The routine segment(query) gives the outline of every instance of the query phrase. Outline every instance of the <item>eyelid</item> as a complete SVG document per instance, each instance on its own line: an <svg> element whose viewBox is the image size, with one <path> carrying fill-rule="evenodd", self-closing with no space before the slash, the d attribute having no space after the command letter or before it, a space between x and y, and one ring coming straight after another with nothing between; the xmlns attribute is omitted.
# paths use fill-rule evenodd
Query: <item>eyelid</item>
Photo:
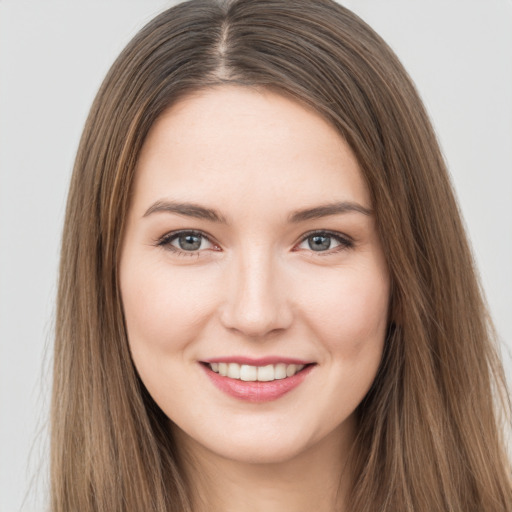
<svg viewBox="0 0 512 512"><path fill-rule="evenodd" d="M339 232L319 229L308 232L303 235L299 241L295 246L296 247L304 242L309 238L316 235L320 235L327 236L333 238L338 242L339 242L339 246L325 251L313 251L312 249L306 250L319 256L325 255L329 255L337 252L343 250L349 249L353 247L355 242L351 237L345 234Z"/></svg>
<svg viewBox="0 0 512 512"><path fill-rule="evenodd" d="M221 251L220 245L216 242L212 236L200 230L192 229L182 229L168 232L155 241L155 245L159 246L180 256L194 256L199 257L200 254L206 250L211 250L212 248L190 251L186 251L172 245L170 243L183 234L190 234L202 237L215 247L212 250ZM354 245L354 240L348 235L334 231L318 229L307 232L302 235L300 239L294 246L294 250L301 244L311 237L317 235L330 237L336 240L340 244L336 247L323 251L315 251L311 249L300 249L309 252L318 256L326 255L330 255L342 250L351 249Z"/></svg>
<svg viewBox="0 0 512 512"><path fill-rule="evenodd" d="M190 234L201 237L205 239L214 246L214 250L220 250L219 244L208 234L200 230L192 229L182 229L168 232L161 237L155 240L155 245L163 248L181 256L181 255L192 256L199 256L200 253L206 250L213 250L210 248L192 251L186 251L172 245L170 243L181 235Z"/></svg>

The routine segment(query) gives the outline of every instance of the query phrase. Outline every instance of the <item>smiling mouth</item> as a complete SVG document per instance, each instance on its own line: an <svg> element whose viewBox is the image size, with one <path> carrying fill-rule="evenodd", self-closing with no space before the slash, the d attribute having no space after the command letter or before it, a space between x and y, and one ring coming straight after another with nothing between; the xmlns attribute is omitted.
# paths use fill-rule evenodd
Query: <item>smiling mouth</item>
<svg viewBox="0 0 512 512"><path fill-rule="evenodd" d="M271 382L277 380L283 380L292 377L301 372L306 368L311 366L315 363L305 364L288 364L284 363L270 364L263 366L256 366L245 364L241 364L230 362L214 362L210 363L201 363L213 372L223 377L227 377L231 379L247 382Z"/></svg>
<svg viewBox="0 0 512 512"><path fill-rule="evenodd" d="M259 359L258 361L242 358L237 358L238 362L234 362L232 358L202 361L200 365L211 382L222 392L238 400L253 403L261 403L276 400L300 386L303 381L310 375L317 364L299 360L283 360L272 357Z"/></svg>

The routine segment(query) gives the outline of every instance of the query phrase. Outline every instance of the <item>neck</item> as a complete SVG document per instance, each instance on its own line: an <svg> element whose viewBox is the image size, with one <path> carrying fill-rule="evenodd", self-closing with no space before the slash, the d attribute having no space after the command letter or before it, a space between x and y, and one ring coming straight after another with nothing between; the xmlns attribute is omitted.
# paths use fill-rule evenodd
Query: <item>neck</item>
<svg viewBox="0 0 512 512"><path fill-rule="evenodd" d="M180 449L186 478L192 491L193 512L280 512L291 509L295 512L342 512L346 510L345 505L350 486L349 452L353 442L353 428L349 429L344 424L343 433L341 428L333 432L311 447L287 460L269 463L253 463L249 461L228 459L218 455L197 443L181 430L174 426L173 433Z"/></svg>

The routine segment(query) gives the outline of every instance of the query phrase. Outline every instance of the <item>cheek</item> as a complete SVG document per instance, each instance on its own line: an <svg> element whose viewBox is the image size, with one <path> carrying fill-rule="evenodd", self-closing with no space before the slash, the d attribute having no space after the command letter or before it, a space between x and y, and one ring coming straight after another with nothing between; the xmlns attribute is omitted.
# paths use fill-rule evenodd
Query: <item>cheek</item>
<svg viewBox="0 0 512 512"><path fill-rule="evenodd" d="M330 353L343 353L350 358L355 357L362 351L381 346L388 325L389 285L386 274L379 272L338 272L334 278L324 280L323 285L314 287L315 293L303 294L305 298L303 308L309 321Z"/></svg>
<svg viewBox="0 0 512 512"><path fill-rule="evenodd" d="M193 277L190 272L181 270L171 272L170 266L163 263L150 266L127 264L126 268L131 270L125 273L121 266L121 291L129 340L133 351L146 347L159 352L169 352L187 345L194 337L214 309L214 302L207 279L198 278L197 274Z"/></svg>
<svg viewBox="0 0 512 512"><path fill-rule="evenodd" d="M315 334L316 340L324 357L323 361L326 372L321 374L323 394L317 397L319 407L331 411L333 424L342 423L355 410L369 390L375 378L381 361L388 324L389 286L385 273L371 273L367 275L361 271L353 274L347 273L327 282L321 293L310 296L307 316L310 329Z"/></svg>
<svg viewBox="0 0 512 512"><path fill-rule="evenodd" d="M190 390L183 387L190 370L187 363L189 354L214 309L211 294L205 292L212 286L205 287L205 279L192 279L191 273L183 269L172 269L164 257L162 261L153 262L148 264L134 258L125 260L121 266L121 291L127 332L131 354L138 373L152 397L167 412L182 406Z"/></svg>

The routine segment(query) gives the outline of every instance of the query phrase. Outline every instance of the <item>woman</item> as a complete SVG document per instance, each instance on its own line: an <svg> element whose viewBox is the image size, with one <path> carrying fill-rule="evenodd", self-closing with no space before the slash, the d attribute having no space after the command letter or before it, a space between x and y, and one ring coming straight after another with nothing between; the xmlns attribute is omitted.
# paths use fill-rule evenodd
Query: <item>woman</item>
<svg viewBox="0 0 512 512"><path fill-rule="evenodd" d="M506 511L512 508L510 469L502 436L501 414L508 411L505 384L457 207L433 131L413 85L389 48L370 28L349 11L330 1L242 1L224 2L194 1L178 5L157 17L136 36L113 65L93 105L79 148L70 192L63 241L55 355L52 438L52 511L217 510Z"/></svg>

